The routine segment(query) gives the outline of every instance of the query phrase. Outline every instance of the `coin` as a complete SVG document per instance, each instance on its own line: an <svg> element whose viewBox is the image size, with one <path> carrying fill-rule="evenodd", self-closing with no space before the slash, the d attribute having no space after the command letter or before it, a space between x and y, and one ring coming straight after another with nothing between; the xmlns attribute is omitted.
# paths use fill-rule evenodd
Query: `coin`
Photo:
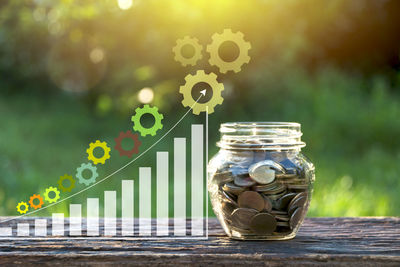
<svg viewBox="0 0 400 267"><path fill-rule="evenodd" d="M298 194L295 193L288 193L284 195L277 201L277 208L281 210L286 210L288 206L288 205L293 198Z"/></svg>
<svg viewBox="0 0 400 267"><path fill-rule="evenodd" d="M289 227L289 222L285 221L277 221L277 226L285 227Z"/></svg>
<svg viewBox="0 0 400 267"><path fill-rule="evenodd" d="M270 213L275 215L279 215L277 214L281 215L285 215L289 214L285 211L281 211L272 209Z"/></svg>
<svg viewBox="0 0 400 267"><path fill-rule="evenodd" d="M275 218L276 220L288 222L290 219L291 218L287 215L277 215L279 214L275 215Z"/></svg>
<svg viewBox="0 0 400 267"><path fill-rule="evenodd" d="M230 219L230 217L232 213L237 207L237 206L232 203L228 202L222 202L222 210L226 218Z"/></svg>
<svg viewBox="0 0 400 267"><path fill-rule="evenodd" d="M267 234L271 234L276 229L277 223L275 219L271 214L267 213L260 213L255 215L251 218L250 225L250 229L254 231L255 233L260 234L266 235Z"/></svg>
<svg viewBox="0 0 400 267"><path fill-rule="evenodd" d="M277 200L287 193L286 190L280 193L274 194L268 194L268 197L272 200L276 201ZM264 192L264 194L267 193L269 192Z"/></svg>
<svg viewBox="0 0 400 267"><path fill-rule="evenodd" d="M304 192L297 194L290 202L288 205L288 212L290 216L293 212L294 212L296 208L304 206L307 200L307 195L303 193L306 193Z"/></svg>
<svg viewBox="0 0 400 267"><path fill-rule="evenodd" d="M233 194L238 195L247 189L245 187L241 187L234 184L234 183L229 182L227 183L221 188L225 191Z"/></svg>
<svg viewBox="0 0 400 267"><path fill-rule="evenodd" d="M218 172L214 174L214 178L213 178L216 182L219 185L223 183L225 183L230 182L234 180L234 177L233 177L231 172L229 171L224 171L222 172Z"/></svg>
<svg viewBox="0 0 400 267"><path fill-rule="evenodd" d="M284 192L286 190L286 186L281 184L277 184L277 186L276 187L272 189L267 191L263 191L264 194L269 195L278 194Z"/></svg>
<svg viewBox="0 0 400 267"><path fill-rule="evenodd" d="M256 181L255 181L249 177L244 177L236 176L234 179L234 183L239 186L244 187L248 187L252 186L256 184Z"/></svg>
<svg viewBox="0 0 400 267"><path fill-rule="evenodd" d="M260 192L265 192L276 188L280 185L277 184L279 183L273 182L272 183L264 185L256 185L252 186L252 190Z"/></svg>
<svg viewBox="0 0 400 267"><path fill-rule="evenodd" d="M249 174L252 179L261 184L268 184L274 181L275 179L275 171L271 166L270 162L273 162L268 160L266 161L262 161L254 164L249 167Z"/></svg>
<svg viewBox="0 0 400 267"><path fill-rule="evenodd" d="M263 195L264 201L264 210L268 211L269 213L272 209L272 203L269 197L265 195Z"/></svg>
<svg viewBox="0 0 400 267"><path fill-rule="evenodd" d="M300 207L296 208L296 209L291 216L290 221L290 228L293 229L297 226L300 221L301 217L302 217L303 209L302 207Z"/></svg>
<svg viewBox="0 0 400 267"><path fill-rule="evenodd" d="M232 194L228 192L226 192L222 190L221 189L222 193L223 201L232 203L237 205L236 201L235 200L236 197Z"/></svg>
<svg viewBox="0 0 400 267"><path fill-rule="evenodd" d="M238 208L234 210L231 215L232 223L235 226L242 229L249 229L250 222L254 215L255 215L259 212L257 210L245 208Z"/></svg>
<svg viewBox="0 0 400 267"><path fill-rule="evenodd" d="M240 208L247 208L254 209L258 211L262 211L264 209L265 205L265 201L263 197L258 193L254 191L244 191L246 192L241 193L238 198L238 204Z"/></svg>
<svg viewBox="0 0 400 267"><path fill-rule="evenodd" d="M238 165L242 166L246 166L252 163L253 161L253 152L251 151L231 151L231 152L228 159Z"/></svg>

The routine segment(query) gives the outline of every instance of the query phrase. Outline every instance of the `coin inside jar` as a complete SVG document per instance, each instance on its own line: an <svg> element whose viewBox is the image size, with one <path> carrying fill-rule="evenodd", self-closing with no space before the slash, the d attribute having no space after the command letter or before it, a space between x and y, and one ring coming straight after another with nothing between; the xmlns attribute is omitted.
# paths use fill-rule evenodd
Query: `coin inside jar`
<svg viewBox="0 0 400 267"><path fill-rule="evenodd" d="M265 161L262 161L257 163L250 166L249 169L249 173L250 177L258 183L261 184L268 184L274 181L275 179L275 170L272 169L270 164L266 164ZM269 161L268 161L266 162L271 162Z"/></svg>
<svg viewBox="0 0 400 267"><path fill-rule="evenodd" d="M291 229L294 229L299 223L302 215L303 209L304 208L298 207L300 208L296 208L296 209L291 216L290 221L290 225Z"/></svg>
<svg viewBox="0 0 400 267"><path fill-rule="evenodd" d="M241 193L238 198L238 204L240 208L249 208L254 209L258 211L262 211L264 209L265 205L265 201L263 197L258 193L254 191L246 191L242 193Z"/></svg>
<svg viewBox="0 0 400 267"><path fill-rule="evenodd" d="M250 222L250 229L254 231L254 232L258 234L262 234L266 235L267 234L271 234L276 229L277 223L274 217L271 215L267 213L259 213L252 218Z"/></svg>
<svg viewBox="0 0 400 267"><path fill-rule="evenodd" d="M222 188L224 191L237 195L241 193L246 190L246 188L238 186L233 183L229 182L230 183L226 183Z"/></svg>
<svg viewBox="0 0 400 267"><path fill-rule="evenodd" d="M231 215L232 224L237 227L243 229L249 229L250 222L254 215L255 215L259 212L257 210L245 208L239 208L235 210L234 210Z"/></svg>
<svg viewBox="0 0 400 267"><path fill-rule="evenodd" d="M239 186L244 187L249 187L254 185L257 183L254 180L249 177L245 177L237 176L234 178L234 183Z"/></svg>

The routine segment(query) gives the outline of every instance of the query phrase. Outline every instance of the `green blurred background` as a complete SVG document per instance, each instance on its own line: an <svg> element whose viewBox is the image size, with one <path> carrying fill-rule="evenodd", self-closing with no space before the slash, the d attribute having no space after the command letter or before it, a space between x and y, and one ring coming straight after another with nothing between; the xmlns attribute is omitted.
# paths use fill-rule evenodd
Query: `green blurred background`
<svg viewBox="0 0 400 267"><path fill-rule="evenodd" d="M76 167L87 160L85 151L89 143L99 139L114 147L114 138L121 132L132 128L130 118L136 107L149 103L157 106L164 115L164 128L154 137L142 138L142 151L153 143L187 111L180 103L179 85L183 85L185 76L199 69L216 72L225 86L224 101L210 117L210 157L217 152L215 143L219 138L219 123L230 121L295 121L301 123L307 145L303 152L316 164L316 183L309 216L400 216L400 210L400 57L400 1L329 0L245 1L223 0L204 1L196 0L131 0L84 1L17 0L0 2L0 215L17 215L15 207L19 201L27 201L32 194L41 193L50 185L56 186L60 175L74 174ZM250 52L251 61L238 73L220 74L217 68L209 66L205 46L211 42L211 35L226 28L242 32L252 45ZM155 166L155 150L173 151L172 136L186 136L191 123L204 123L204 116L190 115L159 145L135 164L108 181L73 199L74 203L83 202L85 198L101 195L103 190L119 188L121 178L137 178L138 166ZM177 40L187 35L196 37L203 46L203 58L195 67L183 67L174 60L172 49ZM99 166L100 178L128 161L113 150L111 159L103 166ZM39 214L48 215L54 211L67 211L68 201ZM234 58L238 48L227 46L221 53ZM78 185L74 192L84 187Z"/></svg>

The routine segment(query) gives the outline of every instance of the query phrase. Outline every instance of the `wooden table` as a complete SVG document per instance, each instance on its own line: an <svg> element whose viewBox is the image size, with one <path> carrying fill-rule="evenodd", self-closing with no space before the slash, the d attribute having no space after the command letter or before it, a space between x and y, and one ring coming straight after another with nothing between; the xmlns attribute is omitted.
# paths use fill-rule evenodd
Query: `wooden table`
<svg viewBox="0 0 400 267"><path fill-rule="evenodd" d="M164 239L142 240L138 239L104 238L97 239L87 238L82 239L66 238L62 239L46 238L41 240L15 239L0 240L0 266L15 264L26 265L31 264L58 265L115 265L128 264L145 266L146 265L224 265L228 266L237 265L248 265L297 266L326 264L340 266L400 266L400 218L386 217L382 218L310 218L306 219L296 238L288 241L237 241L227 238L216 220L209 219L209 240L174 240Z"/></svg>

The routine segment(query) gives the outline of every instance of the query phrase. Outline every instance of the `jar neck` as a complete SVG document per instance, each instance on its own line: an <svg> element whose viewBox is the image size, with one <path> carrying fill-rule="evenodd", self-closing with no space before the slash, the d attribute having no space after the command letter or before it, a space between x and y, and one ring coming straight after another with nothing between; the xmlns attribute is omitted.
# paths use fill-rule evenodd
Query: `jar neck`
<svg viewBox="0 0 400 267"><path fill-rule="evenodd" d="M220 129L221 139L217 144L219 147L225 150L244 150L279 151L300 151L302 147L305 147L305 143L301 139L302 134L301 130L301 126L299 123L285 122L234 122L232 123L222 123Z"/></svg>

